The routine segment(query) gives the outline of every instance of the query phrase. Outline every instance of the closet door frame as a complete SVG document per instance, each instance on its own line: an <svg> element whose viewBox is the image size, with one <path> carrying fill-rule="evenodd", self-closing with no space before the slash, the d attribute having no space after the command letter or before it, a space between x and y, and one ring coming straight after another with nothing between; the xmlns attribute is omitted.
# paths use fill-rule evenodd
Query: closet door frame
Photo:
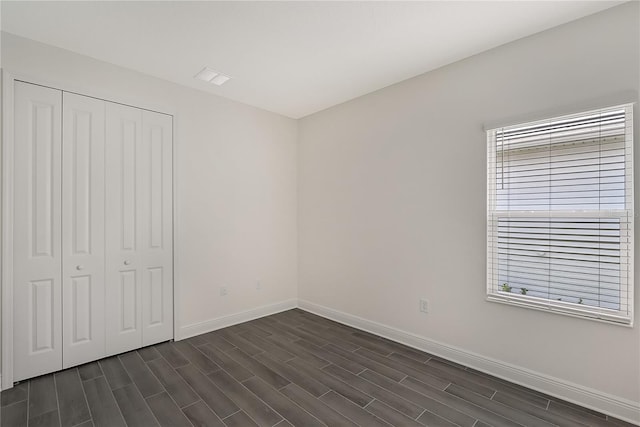
<svg viewBox="0 0 640 427"><path fill-rule="evenodd" d="M167 106L149 105L148 101L134 97L127 99L112 96L109 92L97 87L84 87L71 84L61 84L50 81L43 77L15 73L10 70L2 69L0 92L2 96L2 110L0 132L2 138L0 158L2 164L1 187L2 191L1 210L1 227L0 266L2 274L0 278L1 296L1 328L0 351L1 355L0 390L13 388L14 379L13 342L14 337L13 304L13 234L14 166L14 87L16 81L43 86L67 92L164 114L172 116L172 204L173 226L172 230L173 286L173 337L176 341L180 339L180 284L176 279L179 275L178 225L180 221L178 205L179 196L177 178L179 174L177 169L178 143L176 130L178 119L174 109Z"/></svg>

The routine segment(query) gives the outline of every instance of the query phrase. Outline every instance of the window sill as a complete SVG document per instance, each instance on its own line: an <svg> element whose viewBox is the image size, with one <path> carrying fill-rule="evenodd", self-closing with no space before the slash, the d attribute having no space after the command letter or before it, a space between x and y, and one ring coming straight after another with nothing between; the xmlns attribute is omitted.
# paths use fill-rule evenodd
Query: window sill
<svg viewBox="0 0 640 427"><path fill-rule="evenodd" d="M554 302L544 299L526 296L512 295L505 292L499 292L497 293L488 293L486 299L487 301L516 306L573 317L596 321L620 326L633 327L633 318L623 316L611 310L585 307L576 307L576 304L558 302Z"/></svg>

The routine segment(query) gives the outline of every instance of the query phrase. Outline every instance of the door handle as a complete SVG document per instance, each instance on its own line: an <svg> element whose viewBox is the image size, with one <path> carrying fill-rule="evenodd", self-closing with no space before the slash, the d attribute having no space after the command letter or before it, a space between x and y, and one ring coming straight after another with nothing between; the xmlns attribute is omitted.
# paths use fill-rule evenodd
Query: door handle
<svg viewBox="0 0 640 427"><path fill-rule="evenodd" d="M84 266L80 265L77 265L76 268L76 270L80 271L84 269Z"/></svg>

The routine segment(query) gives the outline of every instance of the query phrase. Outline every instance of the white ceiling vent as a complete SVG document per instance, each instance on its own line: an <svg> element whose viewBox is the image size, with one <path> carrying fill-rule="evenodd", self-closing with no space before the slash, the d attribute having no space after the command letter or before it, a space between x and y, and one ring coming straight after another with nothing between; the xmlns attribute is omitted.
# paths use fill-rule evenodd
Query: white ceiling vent
<svg viewBox="0 0 640 427"><path fill-rule="evenodd" d="M213 70L207 67L205 67L197 74L194 77L200 80L214 84L220 86L226 82L231 79L231 77Z"/></svg>

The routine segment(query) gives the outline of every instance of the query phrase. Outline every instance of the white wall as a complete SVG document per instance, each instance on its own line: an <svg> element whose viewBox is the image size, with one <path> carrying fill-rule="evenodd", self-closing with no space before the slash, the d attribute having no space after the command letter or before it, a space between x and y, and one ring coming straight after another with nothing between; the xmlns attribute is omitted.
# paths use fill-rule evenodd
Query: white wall
<svg viewBox="0 0 640 427"><path fill-rule="evenodd" d="M59 87L175 114L175 131L177 147L178 210L176 251L179 259L176 282L179 287L179 322L187 334L219 323L210 322L193 329L188 326L268 305L289 301L297 297L297 177L296 159L297 123L291 119L171 83L63 50L9 34L2 33L2 62L5 70L43 79ZM218 288L223 285L228 286L228 296L221 297ZM259 279L263 288L258 291L255 285Z"/></svg>
<svg viewBox="0 0 640 427"><path fill-rule="evenodd" d="M637 101L640 84L640 38L639 3L633 2L503 46L304 118L299 121L299 298L305 301L373 321L474 353L613 396L623 402L640 402L640 327L629 328L524 309L485 301L486 255L486 142L483 124L508 124L514 120L542 118L545 114L574 112L615 102ZM418 300L424 297L431 303L428 315L419 313ZM635 315L640 317L640 288L636 279ZM639 141L639 111L636 105L635 140ZM640 201L640 179L636 179L636 201ZM636 271L640 265L636 255Z"/></svg>

